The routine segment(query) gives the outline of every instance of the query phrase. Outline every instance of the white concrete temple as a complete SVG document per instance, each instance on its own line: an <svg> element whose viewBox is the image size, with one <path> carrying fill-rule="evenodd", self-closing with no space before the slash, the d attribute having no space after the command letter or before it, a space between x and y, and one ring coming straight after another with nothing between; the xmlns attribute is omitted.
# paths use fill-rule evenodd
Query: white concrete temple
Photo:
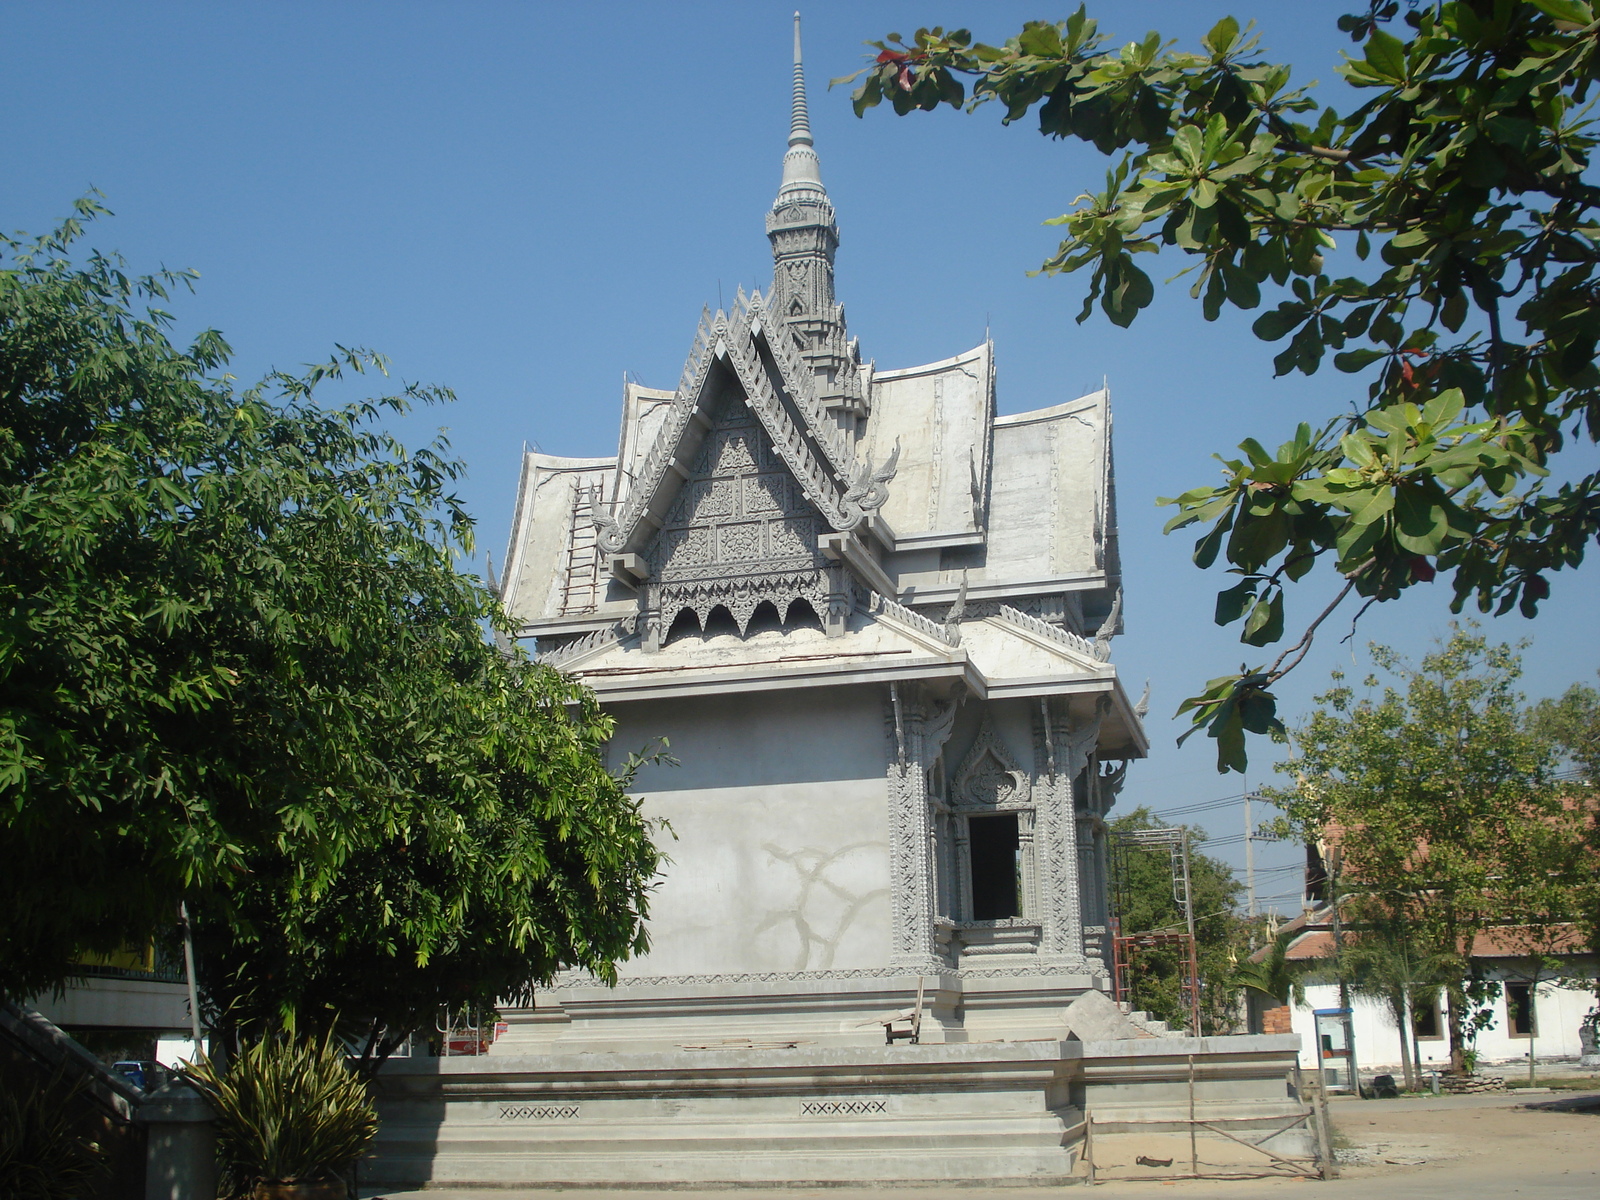
<svg viewBox="0 0 1600 1200"><path fill-rule="evenodd" d="M1056 1035L1065 1002L1105 980L1105 815L1130 760L1146 752L1141 722L1108 658L1121 613L1109 404L1105 392L998 419L992 342L925 366L883 372L864 360L833 291L836 224L811 139L797 41L791 128L780 190L765 222L775 261L773 287L702 318L676 390L625 385L618 455L598 460L526 453L502 592L541 657L592 686L618 722L619 753L665 736L680 766L646 769L636 781L651 814L671 821L670 865L651 905L649 957L623 965L617 990L572 982L554 994L572 1025L536 1036L605 1041L768 1034L861 1044L875 1035L855 1023L927 986L923 1042Z"/></svg>
<svg viewBox="0 0 1600 1200"><path fill-rule="evenodd" d="M648 814L670 822L669 863L650 905L650 954L621 965L617 987L569 976L519 1012L486 1059L395 1066L413 1116L388 1121L388 1179L452 1182L687 1183L1067 1178L1081 1137L1088 1036L1138 1038L1136 1061L1165 1087L1186 1045L1116 1017L1091 1035L1065 1011L1079 996L1107 989L1107 851L1104 822L1130 761L1147 752L1141 717L1109 660L1122 612L1109 401L1105 391L999 418L992 342L928 365L882 372L863 358L834 293L835 220L809 130L796 17L792 121L779 192L765 222L775 262L773 286L702 317L675 390L625 385L617 455L578 459L526 453L501 592L541 658L590 685L617 721L617 758L665 736L678 766L649 766L636 777ZM454 1097L439 1133L404 1124ZM899 1011L919 1037L886 1043L885 1015Z"/></svg>

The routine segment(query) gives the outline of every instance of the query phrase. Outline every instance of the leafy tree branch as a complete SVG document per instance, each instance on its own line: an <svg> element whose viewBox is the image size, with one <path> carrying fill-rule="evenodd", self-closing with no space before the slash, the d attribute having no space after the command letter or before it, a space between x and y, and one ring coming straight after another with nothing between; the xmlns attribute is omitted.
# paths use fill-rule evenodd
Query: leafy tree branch
<svg viewBox="0 0 1600 1200"><path fill-rule="evenodd" d="M1254 30L1225 17L1188 51L1154 33L1115 50L1083 8L1061 23L1035 21L998 46L938 26L874 42L871 65L848 80L857 115L884 104L897 113L999 105L1006 125L1033 113L1045 137L1081 139L1115 160L1101 191L1084 192L1056 223L1067 235L1041 271L1088 276L1080 322L1098 310L1124 327L1154 300L1154 286L1136 256L1169 251L1191 259L1192 295L1209 321L1231 308L1262 311L1251 328L1262 341L1287 343L1273 360L1277 374L1314 374L1330 355L1337 371L1372 374L1370 386L1333 420L1306 422L1276 451L1250 438L1222 462L1223 482L1180 491L1167 529L1202 528L1193 559L1203 569L1222 559L1238 580L1218 597L1217 623L1242 622L1241 641L1260 648L1285 638L1285 591L1323 561L1362 599L1382 602L1442 575L1453 584L1452 609L1534 615L1554 572L1576 566L1600 532L1600 473L1581 466L1556 485L1551 472L1569 444L1600 440L1600 376L1593 361L1600 334L1600 191L1585 178L1595 140L1588 99L1600 65L1600 18L1583 0L1456 0L1410 8L1397 35L1398 3L1381 0L1338 22L1360 49L1338 68L1347 83L1372 97L1345 114L1291 85L1291 68L1263 58ZM1299 658L1214 679L1179 710L1217 741L1219 770L1245 769L1245 734L1281 730L1270 685Z"/></svg>

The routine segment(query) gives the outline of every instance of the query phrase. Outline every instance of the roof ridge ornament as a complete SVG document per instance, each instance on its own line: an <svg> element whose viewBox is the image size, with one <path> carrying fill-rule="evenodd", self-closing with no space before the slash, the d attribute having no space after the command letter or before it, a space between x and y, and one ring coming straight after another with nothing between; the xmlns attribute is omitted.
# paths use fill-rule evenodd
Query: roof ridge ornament
<svg viewBox="0 0 1600 1200"><path fill-rule="evenodd" d="M1118 633L1123 599L1122 589L1119 585L1115 593L1112 606L1105 620L1097 632L1094 641L1094 654L1097 661L1106 662L1110 659L1112 638Z"/></svg>
<svg viewBox="0 0 1600 1200"><path fill-rule="evenodd" d="M873 467L870 455L861 461L854 479L844 497L846 502L865 513L871 513L882 507L888 497L888 484L895 478L900 452L900 442L898 436L890 453L884 463L877 468Z"/></svg>

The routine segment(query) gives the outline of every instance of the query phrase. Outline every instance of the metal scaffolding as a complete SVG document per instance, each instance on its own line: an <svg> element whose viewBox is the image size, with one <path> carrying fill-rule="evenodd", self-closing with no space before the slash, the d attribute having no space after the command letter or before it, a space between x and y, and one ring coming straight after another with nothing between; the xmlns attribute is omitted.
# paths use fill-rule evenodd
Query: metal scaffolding
<svg viewBox="0 0 1600 1200"><path fill-rule="evenodd" d="M1185 999L1189 1034L1200 1037L1200 986L1190 868L1189 832L1185 827L1119 831L1111 838L1113 911L1111 919L1114 995L1119 1002L1130 1001L1135 962L1140 952L1171 947L1178 952L1181 989ZM1128 909L1128 854L1167 850L1171 871L1172 896L1184 917L1184 928L1178 931L1169 927L1140 931L1125 931L1122 916Z"/></svg>

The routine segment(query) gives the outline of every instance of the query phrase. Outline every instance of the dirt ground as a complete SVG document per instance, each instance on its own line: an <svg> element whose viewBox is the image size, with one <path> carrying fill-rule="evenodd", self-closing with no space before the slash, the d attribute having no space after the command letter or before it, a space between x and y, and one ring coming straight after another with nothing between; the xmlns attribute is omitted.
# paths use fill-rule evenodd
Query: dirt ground
<svg viewBox="0 0 1600 1200"><path fill-rule="evenodd" d="M1150 1200L1157 1197L1210 1200L1289 1194L1310 1200L1364 1197L1385 1200L1466 1200L1515 1196L1528 1200L1600 1200L1600 1091L1596 1092L1373 1100L1338 1099L1330 1105L1340 1157L1340 1178L1329 1182L1289 1178L1239 1178L1242 1165L1266 1162L1262 1157L1217 1139L1201 1143L1201 1159L1209 1172L1234 1178L1176 1179L1188 1169L1188 1137L1104 1139L1096 1157L1114 1179L1101 1181L1092 1191L1108 1200ZM1040 1200L1061 1195L1061 1188L794 1188L708 1192L632 1190L557 1190L473 1192L448 1190L387 1194L389 1200L579 1200L694 1200L726 1200L756 1196L774 1200L970 1200L976 1191L995 1191L1002 1200ZM1170 1168L1137 1166L1137 1155L1174 1159Z"/></svg>
<svg viewBox="0 0 1600 1200"><path fill-rule="evenodd" d="M1541 1095L1497 1095L1379 1100L1337 1099L1330 1105L1340 1163L1338 1179L1328 1183L1287 1179L1179 1180L1172 1178L1188 1171L1188 1140L1167 1135L1139 1143L1104 1144L1096 1159L1109 1165L1100 1175L1114 1177L1100 1186L1108 1200L1138 1200L1150 1196L1180 1196L1193 1200L1290 1192L1310 1196L1364 1195L1425 1200L1518 1195L1539 1200L1600 1199L1600 1093L1555 1092ZM1264 1165L1265 1158L1215 1140L1199 1144L1203 1173L1224 1174L1251 1161ZM1174 1161L1169 1168L1140 1167L1136 1155Z"/></svg>

